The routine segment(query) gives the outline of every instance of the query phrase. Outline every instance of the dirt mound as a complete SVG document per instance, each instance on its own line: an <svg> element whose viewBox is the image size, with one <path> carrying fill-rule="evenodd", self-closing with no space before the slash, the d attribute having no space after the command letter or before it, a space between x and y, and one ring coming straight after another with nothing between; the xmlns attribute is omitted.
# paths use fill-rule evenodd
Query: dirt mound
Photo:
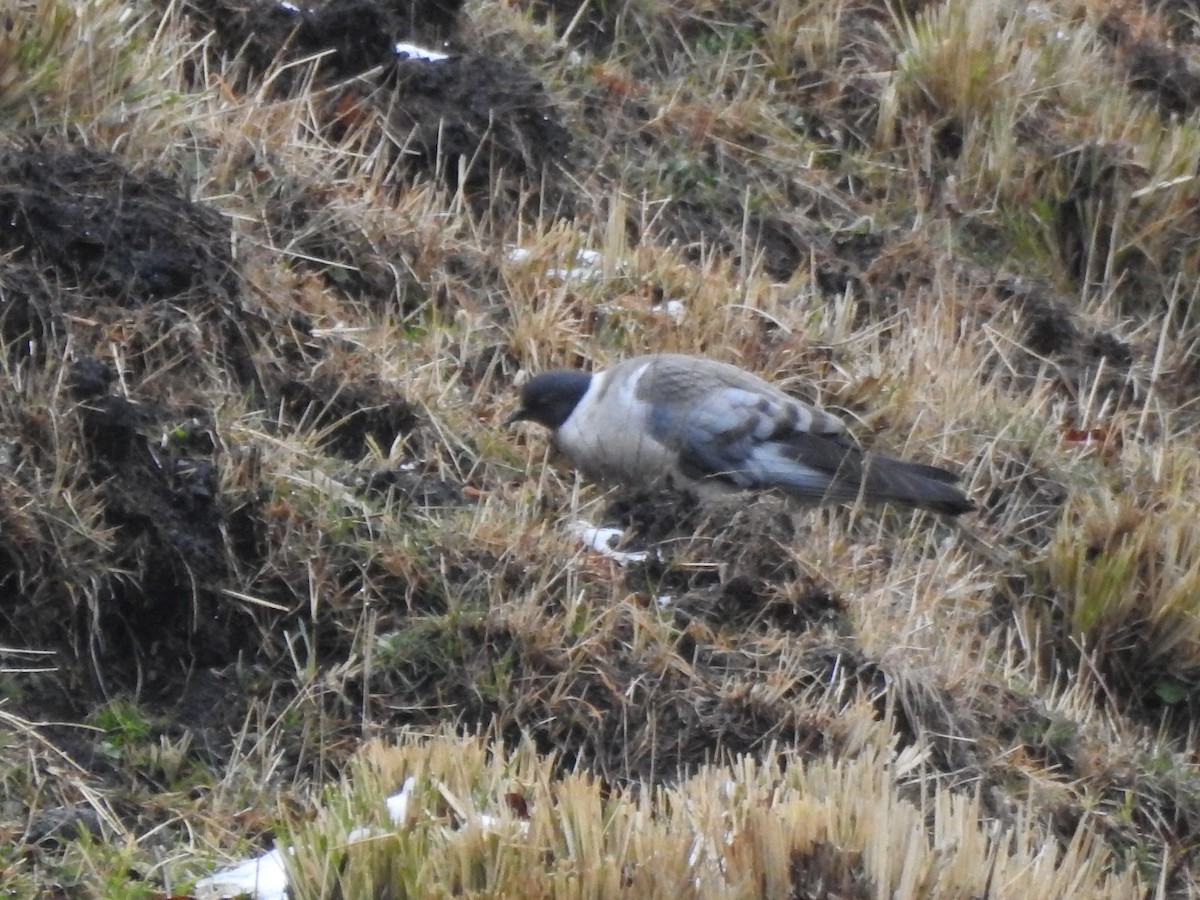
<svg viewBox="0 0 1200 900"><path fill-rule="evenodd" d="M345 383L328 376L318 376L305 380L290 380L279 387L279 394L286 408L296 420L324 431L323 444L330 453L353 460L363 456L370 448L369 440L386 452L398 438L412 430L419 420L418 414L408 402L399 397L387 398L388 392L378 379L367 379L362 384Z"/></svg>
<svg viewBox="0 0 1200 900"><path fill-rule="evenodd" d="M229 224L212 210L189 201L175 183L161 175L137 176L111 157L90 149L45 140L0 145L0 250L7 258L0 276L7 291L3 312L3 334L12 352L22 353L61 347L67 332L62 320L63 315L92 316L98 305L137 308L161 301L200 311L237 292L228 236Z"/></svg>
<svg viewBox="0 0 1200 900"><path fill-rule="evenodd" d="M254 0L248 3L225 0L188 0L183 9L203 30L212 30L216 38L214 53L231 58L236 55L245 69L244 78L261 79L273 65L321 56L320 75L323 84L357 75L395 60L395 43L406 40L437 47L455 30L462 0L333 0L312 4L296 4ZM280 71L275 87L286 94L304 80L300 71Z"/></svg>
<svg viewBox="0 0 1200 900"><path fill-rule="evenodd" d="M91 149L46 140L11 143L0 149L0 247L7 256L0 283L4 291L2 338L9 359L27 369L23 389L6 400L4 517L13 527L0 531L0 592L12 600L1 624L6 641L60 652L62 687L80 701L91 687L104 691L137 685L150 694L172 690L191 666L224 663L246 646L247 631L219 595L231 567L222 532L227 509L220 494L217 452L209 410L186 401L212 373L196 348L203 344L209 358L239 359L239 341L227 341L240 285L230 252L229 222L212 210L189 200L180 186L162 174L135 175L114 159ZM152 374L176 400L166 403L128 388ZM164 370L175 370L178 382L160 378Z"/></svg>
<svg viewBox="0 0 1200 900"><path fill-rule="evenodd" d="M628 567L625 582L629 589L651 601L668 606L683 625L694 620L744 633L748 629L772 626L779 631L800 633L824 624L836 627L845 607L830 586L803 573L790 549L799 538L798 529L806 527L782 499L763 495L748 503L744 497L700 505L676 492L643 490L619 493L608 506L604 520L623 528L630 548L653 547L656 551L645 561Z"/></svg>
<svg viewBox="0 0 1200 900"><path fill-rule="evenodd" d="M37 504L16 531L6 528L0 536L0 588L12 602L2 623L5 641L59 650L63 686L83 701L93 688L105 692L140 685L150 697L172 692L193 665L221 665L246 648L249 634L237 614L220 596L230 569L222 528L227 510L219 491L211 427L195 414L181 421L181 411L132 401L108 391L115 377L107 365L85 358L71 372L69 392L49 414L26 408L19 469L10 471L10 500L22 498ZM60 466L55 495L40 497L48 467ZM83 517L75 525L61 519L66 508ZM63 541L74 541L74 555L62 554Z"/></svg>
<svg viewBox="0 0 1200 900"><path fill-rule="evenodd" d="M365 130L369 146L385 141L398 171L409 179L433 177L470 190L482 211L505 198L516 205L523 190L543 194L541 207L567 214L573 202L562 174L570 149L570 136L541 82L523 62L478 54L440 54L442 39L454 29L460 4L453 0L390 4L382 0L336 0L307 9L271 2L232 5L225 0L192 0L187 9L201 32L214 28L213 65L236 58L235 69L245 91L267 86L271 95L284 96L309 85L309 68L297 66L270 71L287 63L313 59L312 81L330 90L316 110L333 140L360 139ZM398 42L426 41L442 59L396 49Z"/></svg>
<svg viewBox="0 0 1200 900"><path fill-rule="evenodd" d="M0 154L0 203L6 227L0 237L7 259L1 274L4 351L25 373L5 405L0 432L6 441L0 509L0 593L8 601L0 615L0 643L55 651L60 675L28 686L28 701L76 715L101 699L131 694L142 700L171 704L187 693L197 671L220 667L237 658L269 664L279 648L261 638L270 616L232 600L229 591L263 568L257 587L265 596L293 597L292 580L303 584L305 560L287 556L288 529L281 529L253 457L223 442L208 400L254 398L281 410L282 431L314 429L329 454L357 460L374 445L387 448L419 423L416 409L369 374L352 383L313 373L329 355L353 350L315 341L301 309L247 303L230 251L229 223L166 176L134 174L109 156L68 144L36 141L6 146ZM364 493L460 503L460 487L418 471L364 475ZM346 582L369 567L366 560L346 559Z"/></svg>
<svg viewBox="0 0 1200 900"><path fill-rule="evenodd" d="M525 67L515 62L483 56L462 56L434 63L418 59L402 59L395 63L383 85L386 97L388 135L404 150L404 162L415 170L432 172L457 186L465 173L466 185L485 191L499 175L535 177L549 166L564 163L570 149L570 138L539 81Z"/></svg>
<svg viewBox="0 0 1200 900"><path fill-rule="evenodd" d="M1200 71L1183 48L1164 41L1149 33L1143 34L1139 14L1113 12L1105 16L1098 29L1101 37L1112 45L1119 60L1128 72L1130 86L1149 95L1163 116L1184 116L1194 113L1200 105ZM1175 36L1186 48L1195 25L1194 9L1178 10Z"/></svg>

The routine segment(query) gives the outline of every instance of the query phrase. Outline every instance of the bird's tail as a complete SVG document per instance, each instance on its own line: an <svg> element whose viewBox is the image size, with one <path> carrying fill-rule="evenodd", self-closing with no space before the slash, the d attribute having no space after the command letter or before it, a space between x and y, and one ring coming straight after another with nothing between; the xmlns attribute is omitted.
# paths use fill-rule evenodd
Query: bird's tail
<svg viewBox="0 0 1200 900"><path fill-rule="evenodd" d="M739 486L775 486L807 502L852 502L860 498L867 502L890 502L927 509L944 515L958 516L976 507L956 485L958 478L954 473L937 467L906 461L880 454L866 453L845 437L796 432L785 440L761 445L756 460L755 479Z"/></svg>
<svg viewBox="0 0 1200 900"><path fill-rule="evenodd" d="M862 461L861 487L866 499L893 502L926 509L945 515L956 516L973 510L975 505L956 484L958 477L953 473L937 467L902 460L868 452Z"/></svg>

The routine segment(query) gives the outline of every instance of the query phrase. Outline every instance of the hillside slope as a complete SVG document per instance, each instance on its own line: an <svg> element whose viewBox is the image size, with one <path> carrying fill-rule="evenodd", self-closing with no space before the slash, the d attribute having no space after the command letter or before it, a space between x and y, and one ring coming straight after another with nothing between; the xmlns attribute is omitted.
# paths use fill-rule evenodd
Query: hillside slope
<svg viewBox="0 0 1200 900"><path fill-rule="evenodd" d="M0 887L17 895L157 896L288 830L304 897L469 890L512 896L638 893L707 896L1200 896L1195 855L1200 829L1200 610L1198 278L1200 261L1200 28L1183 4L1048 2L1012 11L992 2L545 2L330 0L312 7L262 0L13 0L0 21L0 675L4 691ZM554 460L537 428L501 428L528 373L658 351L697 353L736 363L843 416L866 447L958 471L980 510L955 521L889 508L797 510L772 495L710 503L588 484ZM372 796L420 774L419 802L390 856L319 863ZM516 829L498 850L461 825L482 809ZM620 529L622 557L581 543L579 522Z"/></svg>

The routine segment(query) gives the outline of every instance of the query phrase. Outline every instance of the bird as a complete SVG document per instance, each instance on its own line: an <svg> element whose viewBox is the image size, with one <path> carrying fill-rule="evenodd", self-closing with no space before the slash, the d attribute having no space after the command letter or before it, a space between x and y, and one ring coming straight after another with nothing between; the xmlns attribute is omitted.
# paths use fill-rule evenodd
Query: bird
<svg viewBox="0 0 1200 900"><path fill-rule="evenodd" d="M863 450L852 438L844 422L835 415L798 400L751 372L713 359L682 354L664 353L630 357L596 373L561 368L532 376L521 388L519 408L507 419L506 425L528 420L552 430L552 442L574 467L593 480L636 487L669 486L702 498L739 491L778 491L804 504L886 502L956 517L976 508L957 484L958 476L944 469Z"/></svg>

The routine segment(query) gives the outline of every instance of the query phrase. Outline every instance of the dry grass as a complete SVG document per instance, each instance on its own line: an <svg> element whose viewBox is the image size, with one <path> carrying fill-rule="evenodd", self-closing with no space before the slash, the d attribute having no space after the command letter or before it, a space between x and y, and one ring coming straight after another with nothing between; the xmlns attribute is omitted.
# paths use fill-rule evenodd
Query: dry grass
<svg viewBox="0 0 1200 900"><path fill-rule="evenodd" d="M473 4L452 23L424 15L420 37L471 55L460 70L418 61L355 72L352 54L329 53L277 7L290 48L275 59L270 27L235 41L238 17L210 3L37 0L0 12L0 110L13 125L0 150L0 709L0 888L16 895L155 896L276 839L295 842L295 895L716 896L1195 896L1200 775L1194 753L1200 665L1196 319L1199 139L1188 73L1200 54L1195 28L1163 8L1061 1L1013 11L991 3ZM541 433L501 430L519 373L663 350L732 360L844 415L868 445L960 470L981 511L954 524L890 508L794 512L772 497L695 509L670 497L611 495L550 463ZM578 518L617 526L658 558L624 568L583 549L568 528ZM350 828L382 817L378 801L411 775L417 782L404 827L351 843Z"/></svg>
<svg viewBox="0 0 1200 900"><path fill-rule="evenodd" d="M980 797L946 790L926 776L921 752L895 753L890 747L888 721L866 722L847 758L786 767L741 757L724 766L705 766L689 777L656 790L608 791L587 773L556 774L553 762L525 744L513 751L478 738L410 737L397 747L367 747L358 771L356 794L382 799L382 789L415 779L400 828L381 827L369 836L351 835L352 823L369 810L341 795L315 819L292 832L297 852L289 867L304 896L375 896L388 889L405 895L442 896L478 891L498 896L618 896L671 897L868 896L875 888L895 897L990 896L1127 897L1139 887L1132 876L1113 877L1089 825L1082 825L1062 849L1022 811L1004 826L984 826Z"/></svg>

